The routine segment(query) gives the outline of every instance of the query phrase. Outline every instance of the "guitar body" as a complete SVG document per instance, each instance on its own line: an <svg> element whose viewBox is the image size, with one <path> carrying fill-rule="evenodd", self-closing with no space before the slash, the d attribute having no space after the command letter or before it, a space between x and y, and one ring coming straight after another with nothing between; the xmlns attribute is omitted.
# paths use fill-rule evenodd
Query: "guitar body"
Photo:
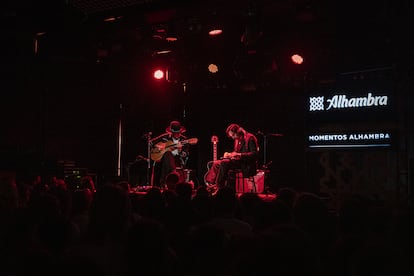
<svg viewBox="0 0 414 276"><path fill-rule="evenodd" d="M150 156L153 161L160 161L165 153L165 152L170 151L171 151L177 148L177 144L172 141L168 141L166 142L160 142L155 145L151 150L150 152ZM184 140L180 142L182 146L183 145L188 144L193 145L197 143L199 139L195 138L189 138L191 139Z"/></svg>
<svg viewBox="0 0 414 276"><path fill-rule="evenodd" d="M208 161L207 166L207 170L210 170L213 164L213 161Z"/></svg>
<svg viewBox="0 0 414 276"><path fill-rule="evenodd" d="M166 142L160 142L155 145L151 150L150 155L152 160L155 161L160 161L162 158L165 152L169 150L169 145L170 147L173 143L172 141L168 141Z"/></svg>

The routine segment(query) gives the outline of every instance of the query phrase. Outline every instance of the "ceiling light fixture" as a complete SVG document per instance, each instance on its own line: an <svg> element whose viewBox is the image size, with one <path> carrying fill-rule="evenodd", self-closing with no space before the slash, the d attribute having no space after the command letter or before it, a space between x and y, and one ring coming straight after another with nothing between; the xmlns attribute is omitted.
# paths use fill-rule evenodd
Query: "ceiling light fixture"
<svg viewBox="0 0 414 276"><path fill-rule="evenodd" d="M223 33L222 24L222 20L221 22L219 15L218 16L217 12L213 12L212 16L211 17L210 22L208 25L208 34L211 36L215 36L219 35Z"/></svg>
<svg viewBox="0 0 414 276"><path fill-rule="evenodd" d="M223 30L221 29L212 29L214 30L210 30L209 33L210 36L214 36L222 34Z"/></svg>

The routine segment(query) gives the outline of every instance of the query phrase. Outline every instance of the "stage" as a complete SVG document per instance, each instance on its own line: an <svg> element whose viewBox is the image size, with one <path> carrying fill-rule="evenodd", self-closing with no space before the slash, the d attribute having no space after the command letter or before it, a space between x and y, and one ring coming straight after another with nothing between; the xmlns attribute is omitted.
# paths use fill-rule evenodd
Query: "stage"
<svg viewBox="0 0 414 276"><path fill-rule="evenodd" d="M152 187L157 188L159 188L162 194L166 189L162 189L157 186L136 186L138 187L133 187L130 189L130 193L133 194L141 196L145 196ZM265 192L260 193L256 193L259 197L260 198L265 201L271 201L277 198L277 194L265 191ZM236 192L236 196L239 197L244 193L238 192ZM193 196L195 196L197 191L197 189L193 189Z"/></svg>

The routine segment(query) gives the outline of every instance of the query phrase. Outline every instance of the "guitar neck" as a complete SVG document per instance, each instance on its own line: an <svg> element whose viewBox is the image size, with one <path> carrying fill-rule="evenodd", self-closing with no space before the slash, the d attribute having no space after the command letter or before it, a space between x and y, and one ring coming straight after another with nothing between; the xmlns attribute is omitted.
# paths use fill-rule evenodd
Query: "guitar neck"
<svg viewBox="0 0 414 276"><path fill-rule="evenodd" d="M214 135L213 135L211 139L212 144L213 148L213 161L217 161L217 151L218 137Z"/></svg>
<svg viewBox="0 0 414 276"><path fill-rule="evenodd" d="M184 140L180 141L180 144L183 145L189 144L193 141L189 139L188 140ZM166 145L166 148L173 147L177 146L179 144L177 143L172 143L174 142L170 143L172 144Z"/></svg>
<svg viewBox="0 0 414 276"><path fill-rule="evenodd" d="M213 146L213 161L217 161L217 143L214 143Z"/></svg>

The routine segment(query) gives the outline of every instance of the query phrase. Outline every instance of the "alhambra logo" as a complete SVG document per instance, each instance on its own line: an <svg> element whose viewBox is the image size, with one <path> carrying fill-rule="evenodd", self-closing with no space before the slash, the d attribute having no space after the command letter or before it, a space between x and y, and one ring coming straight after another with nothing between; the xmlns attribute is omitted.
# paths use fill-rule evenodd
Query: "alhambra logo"
<svg viewBox="0 0 414 276"><path fill-rule="evenodd" d="M325 100L324 96L314 97L309 97L309 111L320 111L334 109L357 108L369 107L374 106L388 106L388 96L375 96L371 93L368 93L366 97L347 98L346 95L335 95L331 97L333 98L326 99L327 108L325 110Z"/></svg>

